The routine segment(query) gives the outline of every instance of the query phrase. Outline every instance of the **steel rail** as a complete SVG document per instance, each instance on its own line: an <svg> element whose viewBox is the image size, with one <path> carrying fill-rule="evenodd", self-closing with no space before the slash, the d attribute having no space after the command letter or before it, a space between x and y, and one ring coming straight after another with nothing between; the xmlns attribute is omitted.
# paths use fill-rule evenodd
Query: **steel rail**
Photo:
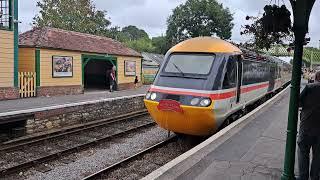
<svg viewBox="0 0 320 180"><path fill-rule="evenodd" d="M34 136L29 138L8 142L2 143L1 146L0 151L8 151L13 149L17 149L24 146L29 145L43 141L65 136L70 134L74 134L83 131L88 130L99 127L104 126L109 124L113 124L118 122L132 118L136 118L142 116L147 115L147 110L142 110L144 111L139 111L132 113L127 114L111 118L99 120L70 128L66 129L59 130L54 132L43 134L38 136Z"/></svg>
<svg viewBox="0 0 320 180"><path fill-rule="evenodd" d="M75 152L79 152L80 151L98 144L104 141L112 140L112 139L127 135L129 133L130 133L150 127L154 126L157 124L154 122L150 122L139 126L125 130L121 132L110 135L107 135L103 137L97 139L91 140L85 143L69 148L64 149L64 150L47 155L36 159L7 168L0 170L0 177L6 176L32 167L41 163L47 162L50 161L55 160L63 156L68 155Z"/></svg>
<svg viewBox="0 0 320 180"><path fill-rule="evenodd" d="M102 176L106 173L111 171L117 168L122 166L122 165L130 162L144 155L153 151L166 145L171 142L172 142L177 139L177 136L175 135L170 137L165 140L158 143L133 155L115 163L103 169L88 176L82 179L82 180L86 180L97 179Z"/></svg>

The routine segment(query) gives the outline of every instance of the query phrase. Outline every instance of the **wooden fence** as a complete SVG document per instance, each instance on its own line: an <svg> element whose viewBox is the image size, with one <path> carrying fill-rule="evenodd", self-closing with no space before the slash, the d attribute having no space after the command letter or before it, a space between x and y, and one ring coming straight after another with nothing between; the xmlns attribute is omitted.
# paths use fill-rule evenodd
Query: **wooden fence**
<svg viewBox="0 0 320 180"><path fill-rule="evenodd" d="M19 93L21 98L35 97L36 95L36 73L34 72L19 72Z"/></svg>

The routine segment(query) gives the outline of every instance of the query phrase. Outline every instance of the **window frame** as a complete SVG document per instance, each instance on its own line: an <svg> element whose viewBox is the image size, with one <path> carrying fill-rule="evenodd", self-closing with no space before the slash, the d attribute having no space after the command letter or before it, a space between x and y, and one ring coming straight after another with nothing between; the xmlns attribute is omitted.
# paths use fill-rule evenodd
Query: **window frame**
<svg viewBox="0 0 320 180"><path fill-rule="evenodd" d="M228 58L227 62L225 66L225 72L222 82L222 88L223 90L228 89L236 88L237 87L238 73L239 69L238 71L238 65L237 61L238 63L237 57L238 59L238 55L230 55ZM230 87L230 83L229 82L229 87L225 87L225 83L224 85L228 72L228 66L231 61L234 65L235 70L234 85L233 87Z"/></svg>
<svg viewBox="0 0 320 180"><path fill-rule="evenodd" d="M3 1L8 1L9 15L9 19L8 26L5 26L1 27L0 25L0 30L13 31L13 0L5 0Z"/></svg>

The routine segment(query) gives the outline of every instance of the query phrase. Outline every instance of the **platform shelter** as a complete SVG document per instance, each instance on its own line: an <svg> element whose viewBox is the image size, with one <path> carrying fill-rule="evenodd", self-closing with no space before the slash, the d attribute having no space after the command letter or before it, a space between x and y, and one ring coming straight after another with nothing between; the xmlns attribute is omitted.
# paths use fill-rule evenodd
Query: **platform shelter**
<svg viewBox="0 0 320 180"><path fill-rule="evenodd" d="M113 68L116 70L116 75L117 89L120 90L133 88L135 77L141 82L141 75L142 59L141 54L127 47L123 44L110 38L52 28L35 28L24 33L19 36L19 72L34 72L36 75L35 81L36 91L36 96L50 96L61 95L80 94L87 90L108 90L110 82L108 76Z"/></svg>

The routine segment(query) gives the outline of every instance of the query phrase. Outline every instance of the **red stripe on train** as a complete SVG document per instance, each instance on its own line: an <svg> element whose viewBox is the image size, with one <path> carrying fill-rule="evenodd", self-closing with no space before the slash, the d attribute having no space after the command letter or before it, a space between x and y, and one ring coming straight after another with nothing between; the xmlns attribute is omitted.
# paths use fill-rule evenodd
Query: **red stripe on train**
<svg viewBox="0 0 320 180"><path fill-rule="evenodd" d="M172 90L167 90L156 88L150 88L150 90L148 91L157 92L171 94L185 95L196 96L205 97L209 97L214 100L218 100L227 99L236 96L236 90L231 91L222 93L216 93L210 94L193 92L189 92ZM263 88L268 87L269 83L264 83L266 84L257 85L249 87L246 87L241 89L241 93L245 93Z"/></svg>
<svg viewBox="0 0 320 180"><path fill-rule="evenodd" d="M269 85L269 83L266 83L258 85L242 88L241 89L241 93L245 93L259 89L268 87Z"/></svg>

